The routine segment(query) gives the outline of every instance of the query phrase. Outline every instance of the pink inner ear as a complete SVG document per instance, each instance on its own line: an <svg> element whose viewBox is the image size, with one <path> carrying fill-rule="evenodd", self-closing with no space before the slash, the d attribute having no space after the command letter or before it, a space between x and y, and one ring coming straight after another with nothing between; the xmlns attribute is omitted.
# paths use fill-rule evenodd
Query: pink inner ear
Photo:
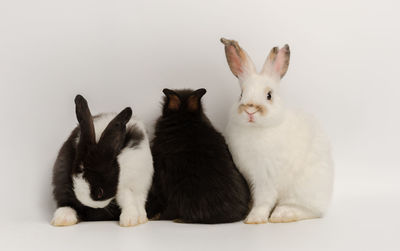
<svg viewBox="0 0 400 251"><path fill-rule="evenodd" d="M274 71L279 74L281 74L282 70L286 60L286 48L284 47L280 49L276 57L274 64Z"/></svg>
<svg viewBox="0 0 400 251"><path fill-rule="evenodd" d="M243 73L243 71L241 65L241 60L234 46L229 46L228 48L229 62L231 69L234 74L234 75L238 76Z"/></svg>

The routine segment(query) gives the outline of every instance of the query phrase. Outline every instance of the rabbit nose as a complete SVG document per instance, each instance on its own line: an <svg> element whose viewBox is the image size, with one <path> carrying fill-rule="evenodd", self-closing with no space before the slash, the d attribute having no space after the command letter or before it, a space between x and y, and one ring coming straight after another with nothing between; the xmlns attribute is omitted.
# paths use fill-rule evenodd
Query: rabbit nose
<svg viewBox="0 0 400 251"><path fill-rule="evenodd" d="M256 113L257 111L258 113L258 109L253 105L246 105L245 109L244 109L247 114L252 115Z"/></svg>
<svg viewBox="0 0 400 251"><path fill-rule="evenodd" d="M99 188L97 197L98 199L102 198L104 192L102 188Z"/></svg>

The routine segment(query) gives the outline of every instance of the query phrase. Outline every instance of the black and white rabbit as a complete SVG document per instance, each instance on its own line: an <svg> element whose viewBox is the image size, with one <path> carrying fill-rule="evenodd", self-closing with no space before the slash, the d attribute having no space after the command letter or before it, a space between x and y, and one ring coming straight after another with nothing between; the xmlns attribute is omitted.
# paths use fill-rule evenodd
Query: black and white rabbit
<svg viewBox="0 0 400 251"><path fill-rule="evenodd" d="M146 198L151 185L153 170L152 158L148 139L143 123L132 116L131 108L126 108L118 114L112 113L102 114L92 117L86 100L78 94L75 99L76 109L76 115L80 125L75 128L60 150L53 171L53 194L58 206L51 223L56 226L65 226L75 224L79 221L114 220L119 220L121 226L131 226L147 222L145 207Z"/></svg>
<svg viewBox="0 0 400 251"><path fill-rule="evenodd" d="M250 192L247 183L235 166L223 136L214 128L202 109L201 97L206 93L206 89L190 90L175 90L163 89L165 96L162 115L156 123L155 134L152 147L154 163L154 172L153 185L148 198L147 211L149 218L158 215L160 220L177 220L187 223L223 223L239 221L245 218L249 209Z"/></svg>

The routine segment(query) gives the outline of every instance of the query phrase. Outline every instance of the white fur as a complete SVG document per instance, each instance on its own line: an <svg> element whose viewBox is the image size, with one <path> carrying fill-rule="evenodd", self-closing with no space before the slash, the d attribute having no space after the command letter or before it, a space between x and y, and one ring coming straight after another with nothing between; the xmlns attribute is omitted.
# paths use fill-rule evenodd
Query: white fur
<svg viewBox="0 0 400 251"><path fill-rule="evenodd" d="M121 226L132 226L147 222L147 217L145 209L146 198L151 185L153 173L153 162L148 137L146 133L144 124L142 122L130 120L127 126L134 125L142 131L145 137L137 147L133 148L124 148L118 157L118 162L120 166L120 172L118 188L116 197L117 201L121 208L120 223Z"/></svg>
<svg viewBox="0 0 400 251"><path fill-rule="evenodd" d="M99 141L103 132L106 128L110 122L117 114L118 113L111 112L109 113L102 113L97 116L93 119L93 121L95 132L95 140L97 144ZM76 144L78 144L79 140L79 134L75 141Z"/></svg>
<svg viewBox="0 0 400 251"><path fill-rule="evenodd" d="M117 158L120 167L119 180L116 197L117 202L121 208L120 223L121 226L132 226L147 222L147 217L145 209L146 198L151 185L153 173L153 163L148 138L144 124L134 116L127 124L127 130L131 127L135 127L141 131L145 136L139 145L133 148L127 148L123 149ZM87 206L95 208L101 208L107 206L113 198L103 201L95 201L90 198L90 188L88 182L80 175L73 177L75 195L81 203ZM98 142L102 133L105 129L110 121L116 116L116 113L105 113L94 119L94 123L96 138L96 142Z"/></svg>
<svg viewBox="0 0 400 251"><path fill-rule="evenodd" d="M90 191L90 184L83 178L83 174L81 173L72 177L73 181L73 189L76 197L83 205L94 208L103 208L107 206L111 202L113 198L108 199L103 201L96 201L91 198ZM118 113L103 113L93 119L93 122L95 130L96 144L100 138L102 133L106 128L109 123ZM79 141L79 135L75 141L77 145ZM81 163L80 167L83 171L84 167Z"/></svg>
<svg viewBox="0 0 400 251"><path fill-rule="evenodd" d="M241 100L233 106L226 131L226 138L235 163L247 180L251 188L253 200L253 207L245 221L247 223L266 223L268 219L272 222L287 222L319 217L326 211L331 198L333 183L333 164L328 140L316 121L311 117L301 112L285 108L279 94L279 75L268 70L258 75L255 71L239 77L240 84L243 92ZM264 106L266 110L265 115L258 112L254 115L254 121L249 122L249 115L244 112L239 113L238 105L251 103ZM273 96L271 101L267 100L265 92L272 89Z"/></svg>
<svg viewBox="0 0 400 251"><path fill-rule="evenodd" d="M73 208L69 207L60 207L55 211L51 224L55 226L68 226L76 224L78 221L77 213L76 212Z"/></svg>
<svg viewBox="0 0 400 251"><path fill-rule="evenodd" d="M110 198L106 200L100 201L96 201L91 198L90 193L90 186L88 182L83 178L83 174L81 172L80 174L73 176L73 187L76 198L84 205L89 207L96 208L103 208L107 206L112 200L114 198Z"/></svg>

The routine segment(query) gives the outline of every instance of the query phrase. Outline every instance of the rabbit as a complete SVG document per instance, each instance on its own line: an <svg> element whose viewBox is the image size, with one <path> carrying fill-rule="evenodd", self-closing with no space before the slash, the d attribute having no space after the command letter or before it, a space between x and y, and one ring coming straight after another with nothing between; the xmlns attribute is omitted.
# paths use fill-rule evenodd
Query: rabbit
<svg viewBox="0 0 400 251"><path fill-rule="evenodd" d="M132 110L128 107L118 114L112 113L102 114L92 117L87 102L80 94L75 97L76 115L79 125L72 132L61 148L53 168L53 195L58 205L51 223L56 226L66 226L75 224L79 221L119 220L120 226L133 226L147 222L145 207L146 198L151 185L153 170L152 157L149 143L144 124L132 116Z"/></svg>
<svg viewBox="0 0 400 251"><path fill-rule="evenodd" d="M285 107L281 98L279 87L281 78L287 73L290 57L290 50L288 44L279 50L277 46L272 48L260 73L258 73L251 59L236 41L222 38L229 67L233 74L238 78L241 90L240 98L232 107L225 133L227 143L237 166L251 187L253 206L244 222L249 224L290 222L322 217L326 211L332 196L334 171L333 162L328 138L314 118L302 112Z"/></svg>
<svg viewBox="0 0 400 251"><path fill-rule="evenodd" d="M197 223L212 224L233 222L243 220L249 211L250 191L247 183L234 164L223 136L213 126L203 111L201 100L202 96L206 93L206 89L199 89L194 91L189 89L177 90L163 89L165 95L162 113L155 126L155 134L152 144L152 150L154 161L154 175L153 184L148 198L147 211L149 217L157 216L159 220L173 220L183 223Z"/></svg>

